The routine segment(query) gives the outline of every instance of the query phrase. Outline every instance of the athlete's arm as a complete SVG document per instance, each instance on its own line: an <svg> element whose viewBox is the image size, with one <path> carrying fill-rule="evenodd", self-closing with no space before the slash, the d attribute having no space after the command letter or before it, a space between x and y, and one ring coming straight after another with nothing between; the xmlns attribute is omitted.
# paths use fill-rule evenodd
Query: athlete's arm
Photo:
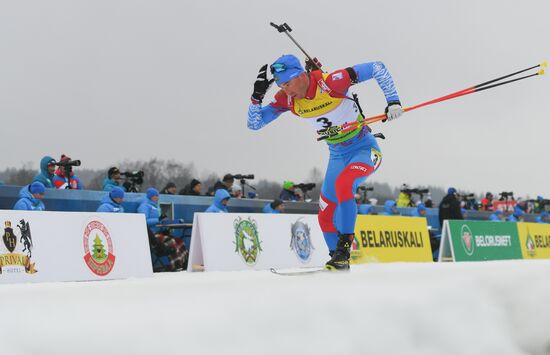
<svg viewBox="0 0 550 355"><path fill-rule="evenodd" d="M400 101L394 82L391 75L383 63L379 61L367 63L354 65L353 69L357 75L357 82L361 82L369 80L374 78L383 92L385 96L387 103L398 102Z"/></svg>
<svg viewBox="0 0 550 355"><path fill-rule="evenodd" d="M286 95L280 90L275 96L275 100L268 105L264 107L262 107L261 103L253 101L249 106L248 113L248 117L247 124L248 128L254 130L258 130L262 128L279 117L283 112L289 111L288 104L288 99Z"/></svg>

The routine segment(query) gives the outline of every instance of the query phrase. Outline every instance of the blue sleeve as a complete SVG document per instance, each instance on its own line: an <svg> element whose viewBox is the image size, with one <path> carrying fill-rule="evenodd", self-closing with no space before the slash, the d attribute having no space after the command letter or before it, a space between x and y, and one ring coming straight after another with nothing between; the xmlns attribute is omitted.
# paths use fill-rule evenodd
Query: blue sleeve
<svg viewBox="0 0 550 355"><path fill-rule="evenodd" d="M19 199L14 206L13 210L28 210L28 206L27 205L23 199Z"/></svg>
<svg viewBox="0 0 550 355"><path fill-rule="evenodd" d="M248 118L247 125L249 129L254 130L258 130L262 128L274 120L279 117L282 112L274 107L270 105L263 107L259 104L255 104L251 103L249 107L248 114Z"/></svg>
<svg viewBox="0 0 550 355"><path fill-rule="evenodd" d="M353 68L357 74L358 82L362 82L374 78L383 92L388 103L394 101L400 101L395 86L394 82L391 75L383 63L379 61L355 65Z"/></svg>
<svg viewBox="0 0 550 355"><path fill-rule="evenodd" d="M112 211L107 204L101 204L97 210L96 212L112 212Z"/></svg>
<svg viewBox="0 0 550 355"><path fill-rule="evenodd" d="M158 217L154 218L156 217L151 218L150 215L150 210L146 204L144 203L145 204L141 204L138 208L138 213L140 213L144 214L146 219L146 223L148 227L155 226L157 225L159 221Z"/></svg>

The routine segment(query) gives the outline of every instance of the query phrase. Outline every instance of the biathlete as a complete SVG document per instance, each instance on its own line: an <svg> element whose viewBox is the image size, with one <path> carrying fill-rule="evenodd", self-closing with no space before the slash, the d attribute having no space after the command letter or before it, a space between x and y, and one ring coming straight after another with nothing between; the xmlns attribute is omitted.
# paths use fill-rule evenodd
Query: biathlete
<svg viewBox="0 0 550 355"><path fill-rule="evenodd" d="M356 65L327 74L317 70L306 72L295 55L283 55L270 66L273 79L267 80L267 64L261 67L255 83L248 112L248 129L259 130L276 119L284 112L289 111L310 123L318 131L362 119L357 103L347 95L351 85L374 78L383 92L387 101L386 116L389 121L401 117L403 110L392 77L383 63L378 61ZM330 136L327 140L330 156L320 196L318 218L331 258L326 264L326 269L337 270L349 270L351 245L353 241L357 210L354 194L358 186L380 166L382 157L379 146L368 127L360 127L351 131ZM262 107L262 100L274 80L280 89L270 104Z"/></svg>

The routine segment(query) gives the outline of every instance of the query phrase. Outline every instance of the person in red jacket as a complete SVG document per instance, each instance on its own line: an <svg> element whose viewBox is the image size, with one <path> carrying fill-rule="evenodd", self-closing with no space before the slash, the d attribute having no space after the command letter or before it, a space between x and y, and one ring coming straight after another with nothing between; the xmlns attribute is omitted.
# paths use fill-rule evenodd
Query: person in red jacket
<svg viewBox="0 0 550 355"><path fill-rule="evenodd" d="M66 174L65 167L61 166L55 171L52 183L56 189L77 189L82 190L83 186L80 180L74 173L71 169L69 175L70 175L69 179L65 176ZM72 159L64 154L62 154L61 157L60 162L69 161ZM69 185L69 181L70 179L70 188Z"/></svg>

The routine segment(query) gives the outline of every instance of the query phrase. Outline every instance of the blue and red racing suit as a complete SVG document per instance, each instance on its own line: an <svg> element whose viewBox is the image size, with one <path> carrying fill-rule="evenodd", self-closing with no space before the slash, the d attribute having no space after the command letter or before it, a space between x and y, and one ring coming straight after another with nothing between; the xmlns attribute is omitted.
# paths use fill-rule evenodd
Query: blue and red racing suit
<svg viewBox="0 0 550 355"><path fill-rule="evenodd" d="M361 82L374 78L383 92L388 103L400 101L391 75L382 62L377 61L358 65L326 74L319 71L308 72L310 84L304 99L296 99L288 96L281 89L275 96L274 101L264 107L259 104L251 103L248 112L248 128L254 130L260 129L277 118L284 112L289 111L306 120L317 130L324 129L361 119L357 104L347 96L350 86L357 82ZM362 127L327 139L330 155L329 161L321 192L318 219L329 250L334 252L339 234L354 234L357 211L354 194L360 184L380 166L382 157L379 146L367 127Z"/></svg>

